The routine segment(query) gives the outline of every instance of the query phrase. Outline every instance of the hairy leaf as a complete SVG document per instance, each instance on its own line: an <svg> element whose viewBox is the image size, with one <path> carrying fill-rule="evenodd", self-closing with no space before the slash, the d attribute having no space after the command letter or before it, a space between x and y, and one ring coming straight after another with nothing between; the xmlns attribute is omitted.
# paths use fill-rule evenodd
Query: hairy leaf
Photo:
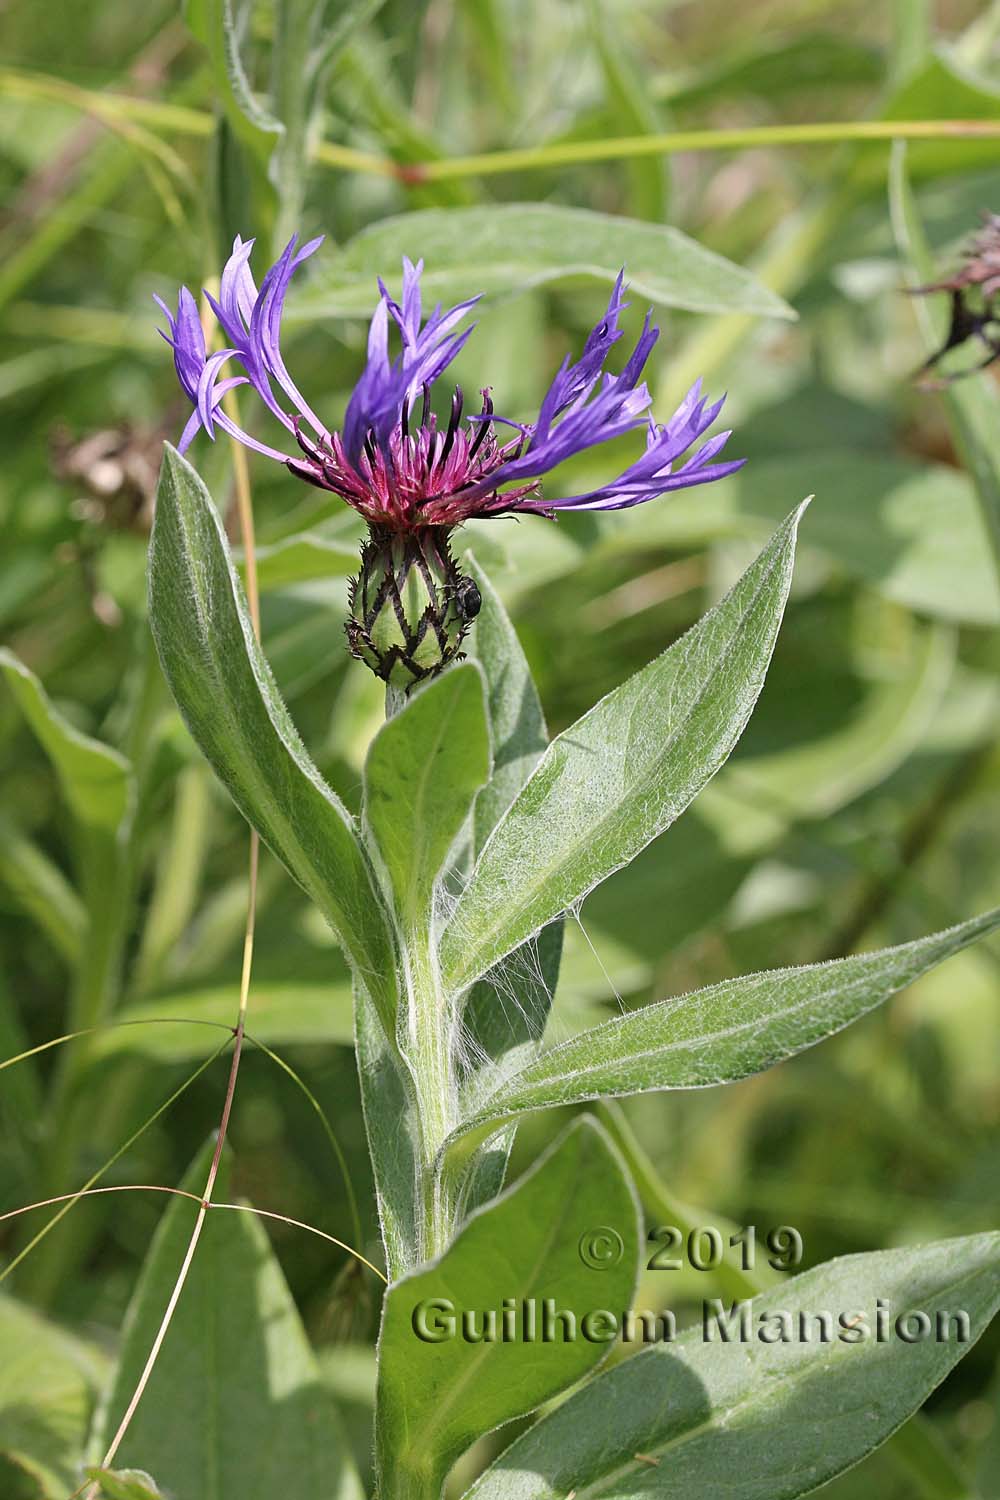
<svg viewBox="0 0 1000 1500"><path fill-rule="evenodd" d="M1000 927L1000 908L947 930L897 947L805 967L770 971L729 980L691 994L651 1005L586 1031L551 1049L508 1080L462 1124L462 1131L487 1132L503 1119L531 1110L610 1095L623 1095L655 1090L704 1087L732 1082L763 1070L819 1042L854 1021L954 953Z"/></svg>
<svg viewBox="0 0 1000 1500"><path fill-rule="evenodd" d="M283 128L253 93L240 56L240 38L232 0L185 0L185 19L192 32L208 53L217 96L233 131L264 162L269 156Z"/></svg>
<svg viewBox="0 0 1000 1500"><path fill-rule="evenodd" d="M377 1447L382 1475L407 1493L400 1476L418 1476L431 1494L456 1458L477 1437L535 1407L590 1371L608 1351L608 1343L581 1331L571 1340L561 1336L566 1323L551 1322L555 1337L545 1340L546 1298L553 1310L567 1310L577 1325L598 1307L627 1308L634 1288L639 1231L635 1198L617 1153L597 1123L585 1117L575 1123L534 1168L491 1205L473 1215L442 1258L391 1286L386 1301L380 1346ZM462 1313L468 1309L481 1331L487 1309L496 1309L498 1336L470 1341L462 1335ZM502 1304L514 1308L515 1339L500 1337ZM532 1307L537 1320L535 1339L525 1337L521 1310Z"/></svg>
<svg viewBox="0 0 1000 1500"><path fill-rule="evenodd" d="M476 664L469 662L456 666L412 694L404 708L382 726L372 743L365 764L363 822L382 859L396 908L406 929L429 923L434 883L490 769L490 739L485 714L483 675Z"/></svg>
<svg viewBox="0 0 1000 1500"><path fill-rule="evenodd" d="M442 936L441 961L444 982L455 991L464 988L630 860L679 816L729 755L746 724L764 680L790 584L799 510L789 517L728 596L665 653L600 702L552 743L527 783L493 831Z"/></svg>
<svg viewBox="0 0 1000 1500"><path fill-rule="evenodd" d="M471 646L485 673L489 724L494 747L492 775L477 797L474 815L473 851L476 855L533 770L548 744L548 733L540 700L518 636L496 590L474 556L469 554L465 563L480 589L482 603ZM555 922L533 943L527 943L469 989L461 1017L471 1066L482 1058L509 1066L534 1053L543 1034L558 981L563 947L563 923ZM495 1136L477 1159L463 1188L463 1201L468 1211L500 1192L515 1133L513 1127ZM487 1065L481 1078L495 1077L495 1071Z"/></svg>
<svg viewBox="0 0 1000 1500"><path fill-rule="evenodd" d="M472 638L471 652L480 664L486 681L488 717L493 744L493 765L490 778L476 799L474 842L476 853L519 791L548 744L548 734L539 697L517 635L500 598L475 556L468 554L465 565L479 587L482 602Z"/></svg>
<svg viewBox="0 0 1000 1500"><path fill-rule="evenodd" d="M312 763L284 705L254 633L218 517L195 470L168 445L160 480L150 558L150 604L152 625L165 675L192 735L241 810L323 912L336 931L357 974L372 993L389 1033L394 1034L395 970L393 943L385 911L348 813Z"/></svg>

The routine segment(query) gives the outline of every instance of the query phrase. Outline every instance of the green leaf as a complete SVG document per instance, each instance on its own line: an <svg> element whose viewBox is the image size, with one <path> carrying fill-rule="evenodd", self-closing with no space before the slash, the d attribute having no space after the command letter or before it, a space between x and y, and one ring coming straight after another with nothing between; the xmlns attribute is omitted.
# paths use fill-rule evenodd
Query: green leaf
<svg viewBox="0 0 1000 1500"><path fill-rule="evenodd" d="M930 59L926 66L906 80L894 94L882 115L887 120L939 120L948 119L996 121L1000 91L986 78L958 65L942 50ZM992 169L996 163L996 153L990 140L958 137L915 142L908 153L911 172L915 180L944 176L953 180L956 173ZM883 185L886 163L869 153L858 157L855 168L856 176Z"/></svg>
<svg viewBox="0 0 1000 1500"><path fill-rule="evenodd" d="M457 10L475 42L475 46L469 49L472 63L481 73L492 93L499 109L510 119L517 118L520 106L516 79L519 71L518 60L508 42L506 32L507 15L501 0L458 0Z"/></svg>
<svg viewBox="0 0 1000 1500"><path fill-rule="evenodd" d="M472 850L476 856L531 774L548 745L548 733L540 700L518 637L497 592L475 558L469 554L466 565L479 586L482 602L472 639L472 649L486 676L488 719L494 747L492 776L476 798ZM535 1045L542 1035L558 979L562 947L562 923L556 923L542 934L537 944L528 944L501 964L502 973L482 979L467 994L462 1022L472 1041L471 1053L495 1060L526 1044Z"/></svg>
<svg viewBox="0 0 1000 1500"><path fill-rule="evenodd" d="M549 743L541 702L517 634L499 596L474 556L469 554L465 564L480 588L482 604L472 637L472 649L486 676L488 719L494 747L492 775L477 797L474 816L473 851L476 855L529 776ZM555 922L539 936L503 961L498 972L485 977L470 988L463 1007L462 1027L470 1042L467 1052L471 1065L488 1060L481 1077L496 1079L494 1064L502 1058L507 1067L533 1054L544 1031L559 978L563 944L563 923ZM467 1211L490 1199L501 1190L515 1131L510 1129L495 1137L480 1155L462 1190Z"/></svg>
<svg viewBox="0 0 1000 1500"><path fill-rule="evenodd" d="M666 839L649 847L626 869L589 896L585 912L586 933L621 990L638 990L649 984L671 950L713 921L721 921L726 907L755 862L775 848L799 819L825 818L885 780L925 743L929 730L943 722L951 707L945 692L952 672L955 642L950 626L915 624L897 674L876 678L853 710L828 735L763 755L733 757ZM594 987L605 998L608 988L579 925L569 925L564 963L568 980ZM807 722L812 697L803 683L785 687L801 722ZM825 678L814 687L817 697L825 690Z"/></svg>
<svg viewBox="0 0 1000 1500"><path fill-rule="evenodd" d="M365 763L363 822L381 856L396 908L406 929L427 925L435 881L490 769L490 746L485 714L483 676L477 664L468 661L453 668L413 693L402 710L382 726L372 743Z"/></svg>
<svg viewBox="0 0 1000 1500"><path fill-rule="evenodd" d="M724 762L744 729L764 680L788 592L800 509L791 515L728 596L665 653L608 696L551 744L535 771L491 835L442 935L441 961L443 981L454 991L464 988L631 859L676 819Z"/></svg>
<svg viewBox="0 0 1000 1500"><path fill-rule="evenodd" d="M219 112L206 155L205 171L213 205L212 247L217 265L222 266L230 256L236 235L244 235L247 225L256 222L258 193L266 202L274 197L264 180L262 161L263 154L247 142L245 130L237 133L226 113Z"/></svg>
<svg viewBox="0 0 1000 1500"><path fill-rule="evenodd" d="M28 1201L36 1196L38 1161L38 1122L46 1116L46 1098L38 1057L22 1055L31 1051L32 1041L23 1023L14 995L10 993L6 980L0 974L0 1065L17 1057L19 1061L3 1068L0 1090L0 1169L7 1173L6 1190L12 1197L14 1193Z"/></svg>
<svg viewBox="0 0 1000 1500"><path fill-rule="evenodd" d="M32 916L70 967L75 967L81 953L86 925L85 911L81 900L60 869L38 845L23 835L17 827L0 814L0 881L24 912Z"/></svg>
<svg viewBox="0 0 1000 1500"><path fill-rule="evenodd" d="M497 592L474 555L469 553L464 565L479 587L482 602L471 639L470 652L480 664L486 680L488 717L493 747L493 768L489 779L475 800L474 843L476 854L531 773L549 741L540 699L516 633Z"/></svg>
<svg viewBox="0 0 1000 1500"><path fill-rule="evenodd" d="M415 1217L415 1184L418 1175L415 1142L419 1140L419 1123L414 1102L412 1080L365 995L359 992L355 999L355 1049L367 1138L375 1181L380 1229L390 1279L397 1277L414 1264L418 1234Z"/></svg>
<svg viewBox="0 0 1000 1500"><path fill-rule="evenodd" d="M374 19L385 3L385 0L352 0L347 5L333 3L329 0L317 0L313 7L315 36L313 49L308 60L308 72L311 83L317 81L329 65L334 61L356 31ZM286 86L291 87L293 80L289 75Z"/></svg>
<svg viewBox="0 0 1000 1500"><path fill-rule="evenodd" d="M86 1472L89 1479L97 1482L99 1493L111 1500L161 1500L162 1494L149 1474L141 1470L111 1470L99 1468L89 1468Z"/></svg>
<svg viewBox="0 0 1000 1500"><path fill-rule="evenodd" d="M283 245L291 233L301 230L302 210L308 183L311 138L318 132L323 89L330 61L344 49L353 33L376 14L385 0L355 0L351 3L330 4L330 0L282 0L276 8L271 67L272 93L275 112L284 127L270 164L269 175L278 192L280 205L276 242Z"/></svg>
<svg viewBox="0 0 1000 1500"><path fill-rule="evenodd" d="M295 1493L330 1496L332 1500L358 1500L360 1489L335 1405L323 1385L289 1290L263 1228L251 1213L219 1209L210 1211L173 1320L145 1392L117 1456L120 1465L151 1471L164 1491L181 1497L239 1496L241 1500L270 1500L293 1484ZM146 1360L185 1253L198 1205L190 1199L174 1198L164 1214L152 1242L128 1311L118 1365L94 1435L94 1448L102 1453L118 1424ZM200 1196L215 1141L209 1142L191 1167L181 1186ZM225 1154L216 1187L216 1202L227 1201L231 1192L231 1161Z"/></svg>
<svg viewBox="0 0 1000 1500"><path fill-rule="evenodd" d="M254 153L262 163L267 160L283 127L260 103L251 88L241 60L239 38L231 0L186 0L184 11L189 28L208 53L217 97L234 132Z"/></svg>
<svg viewBox="0 0 1000 1500"><path fill-rule="evenodd" d="M83 734L67 721L51 702L38 678L9 650L0 647L0 668L25 719L49 757L57 774L68 806L81 825L109 832L117 830L130 804L131 769L128 761L117 751Z"/></svg>
<svg viewBox="0 0 1000 1500"><path fill-rule="evenodd" d="M633 298L696 312L739 312L768 317L794 317L788 305L745 270L707 250L672 227L550 204L504 204L470 208L430 209L383 220L365 229L345 245L328 270L287 303L289 318L368 316L373 305L373 267L379 267L391 287L402 255L426 259L422 290L427 302L461 300L478 292L507 295L556 281L613 283L624 264Z"/></svg>
<svg viewBox="0 0 1000 1500"><path fill-rule="evenodd" d="M999 908L949 929L900 946L820 964L744 976L637 1010L580 1034L555 1047L504 1083L460 1128L483 1135L504 1120L527 1111L600 1097L666 1089L696 1088L729 1083L761 1071L827 1038L881 1003L951 955L1000 926Z"/></svg>
<svg viewBox="0 0 1000 1500"><path fill-rule="evenodd" d="M234 984L206 989L163 993L133 1005L123 1007L115 1013L114 1025L93 1040L91 1054L93 1058L137 1054L162 1062L178 1062L205 1057L218 1045L219 1033L206 1023L232 1027L238 1008L239 990ZM308 1044L353 1045L353 1006L350 984L346 976L320 984L253 982L247 1025L248 1035L274 1047ZM176 1020L178 1024L154 1024L162 1018Z"/></svg>
<svg viewBox="0 0 1000 1500"><path fill-rule="evenodd" d="M104 1361L98 1353L31 1310L5 1297L0 1298L0 1469L4 1459L31 1475L40 1488L36 1493L62 1500L78 1484L78 1465L97 1388L104 1376Z"/></svg>
<svg viewBox="0 0 1000 1500"><path fill-rule="evenodd" d="M168 445L160 478L150 556L150 606L152 627L166 678L192 735L243 813L331 922L355 970L369 988L390 1036L394 1034L396 996L393 942L385 911L348 813L313 765L284 705L252 629L243 593L230 558L220 522L198 474Z"/></svg>
<svg viewBox="0 0 1000 1500"><path fill-rule="evenodd" d="M547 1400L595 1367L610 1345L578 1329L573 1339L545 1338L545 1305L570 1312L577 1324L599 1308L627 1309L634 1289L639 1232L634 1195L618 1155L600 1126L587 1117L577 1120L538 1164L490 1206L475 1213L440 1260L394 1284L386 1297L380 1345L376 1448L384 1481L392 1477L392 1494L434 1494L457 1457L478 1437ZM496 1339L469 1341L461 1333L463 1311L482 1315L494 1308L498 1332ZM516 1308L514 1339L503 1340L502 1306ZM523 1318L537 1315L536 1342L525 1337Z"/></svg>
<svg viewBox="0 0 1000 1500"><path fill-rule="evenodd" d="M776 98L799 92L811 93L819 87L881 84L884 76L884 62L877 48L860 39L835 32L809 32L786 38L772 34L712 54L709 63L697 69L671 71L658 87L654 84L654 93L678 109L702 107L740 96L761 96L772 106Z"/></svg>
<svg viewBox="0 0 1000 1500"><path fill-rule="evenodd" d="M750 1334L729 1344L705 1339L703 1322L670 1343L646 1350L595 1379L517 1439L467 1493L469 1500L564 1500L571 1491L581 1500L596 1495L618 1497L695 1495L704 1500L733 1493L733 1476L739 1476L739 1500L793 1500L816 1489L869 1454L912 1414L964 1355L1000 1306L1000 1234L988 1233L916 1247L849 1256L822 1265L749 1302ZM909 1344L894 1334L896 1318L920 1310L930 1319L931 1337ZM794 1333L789 1342L761 1342L760 1328L775 1334L783 1310ZM875 1337L878 1302L888 1305L890 1337L881 1342ZM832 1313L833 1342L820 1344L815 1313ZM866 1319L849 1337L870 1332L859 1342L840 1341L841 1326L858 1314ZM968 1315L969 1341L959 1341L956 1316ZM949 1338L935 1337L939 1313ZM798 1337L800 1313L811 1336Z"/></svg>

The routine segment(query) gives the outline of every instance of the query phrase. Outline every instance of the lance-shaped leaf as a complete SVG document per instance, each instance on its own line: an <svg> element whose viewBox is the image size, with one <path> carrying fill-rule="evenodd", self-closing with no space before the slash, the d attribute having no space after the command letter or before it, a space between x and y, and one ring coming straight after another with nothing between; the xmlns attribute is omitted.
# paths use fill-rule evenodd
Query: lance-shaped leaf
<svg viewBox="0 0 1000 1500"><path fill-rule="evenodd" d="M270 1500L277 1494L322 1495L330 1500L360 1500L361 1490L338 1409L322 1381L289 1289L261 1222L250 1212L219 1208L209 1213L189 1274L146 1390L115 1461L123 1468L149 1471L168 1496ZM95 1454L103 1453L132 1395L176 1281L198 1208L189 1196L170 1199L146 1256L126 1317L117 1365L91 1440ZM215 1143L210 1139L181 1183L188 1194L201 1194ZM225 1152L216 1185L216 1202L230 1200L232 1160Z"/></svg>
<svg viewBox="0 0 1000 1500"><path fill-rule="evenodd" d="M420 1137L420 1127L410 1074L367 997L359 990L355 997L355 1048L364 1118L375 1183L381 1236L390 1280L406 1272L419 1257L419 1234L415 1213L415 1190Z"/></svg>
<svg viewBox="0 0 1000 1500"><path fill-rule="evenodd" d="M3 647L0 651L0 668L25 719L52 762L69 808L81 826L111 833L117 830L129 806L131 779L130 762L116 750L83 734L64 717L50 700L37 676L9 650Z"/></svg>
<svg viewBox="0 0 1000 1500"><path fill-rule="evenodd" d="M634 857L678 817L727 758L745 726L763 684L789 588L800 507L782 526L726 598L660 657L606 697L554 741L490 837L441 939L442 976L449 987L460 991Z"/></svg>
<svg viewBox="0 0 1000 1500"><path fill-rule="evenodd" d="M165 675L192 736L229 790L238 807L323 912L336 931L359 979L371 992L390 1036L394 1034L395 992L394 948L386 913L348 813L314 766L291 720L256 638L217 514L196 471L168 445L160 478L150 556L150 618Z"/></svg>
<svg viewBox="0 0 1000 1500"><path fill-rule="evenodd" d="M1000 908L943 931L896 947L824 963L745 976L646 1007L586 1031L551 1049L512 1077L467 1117L457 1135L470 1131L473 1139L489 1134L503 1120L533 1110L610 1095L624 1095L657 1090L695 1088L730 1083L763 1070L819 1042L857 1019L949 956L1000 926Z"/></svg>
<svg viewBox="0 0 1000 1500"><path fill-rule="evenodd" d="M480 663L486 680L488 713L493 742L493 767L491 777L476 799L474 845L477 853L530 774L548 745L548 733L540 700L517 634L497 592L472 553L466 555L465 566L480 590L481 603L472 638L470 652Z"/></svg>
<svg viewBox="0 0 1000 1500"><path fill-rule="evenodd" d="M480 590L482 604L473 635L473 650L485 674L489 723L494 745L492 775L476 799L473 833L473 854L477 855L539 761L548 744L548 733L540 700L518 637L500 598L476 560L470 555L466 563ZM473 1042L472 1054L495 1060L524 1044L535 1045L542 1035L558 978L562 945L562 924L554 924L539 944L509 958L501 975L485 977L469 991L463 1011L463 1023Z"/></svg>
<svg viewBox="0 0 1000 1500"><path fill-rule="evenodd" d="M770 317L795 317L792 308L745 269L707 249L672 227L558 204L508 203L456 208L433 208L387 218L367 227L346 244L325 273L289 300L289 317L368 315L371 303L372 266L397 267L402 254L427 262L422 284L427 301L453 301L482 292L506 296L555 281L612 284L624 263L633 297L691 311L738 312Z"/></svg>
<svg viewBox="0 0 1000 1500"><path fill-rule="evenodd" d="M379 730L371 745L365 765L363 821L380 854L394 902L405 929L429 922L434 884L470 810L476 794L490 773L490 745L485 713L483 676L477 665L469 661L450 670L412 695L405 707Z"/></svg>
<svg viewBox="0 0 1000 1500"><path fill-rule="evenodd" d="M0 813L0 884L22 910L33 918L45 932L54 949L73 967L78 963L86 926L85 908L77 893L60 869L38 844L24 836L16 826Z"/></svg>
<svg viewBox="0 0 1000 1500"><path fill-rule="evenodd" d="M512 1444L467 1493L467 1500L580 1500L690 1495L706 1500L739 1495L739 1500L798 1500L860 1461L914 1413L983 1332L1000 1305L1000 1233L986 1233L923 1246L849 1256L822 1265L747 1303L706 1302L702 1322L675 1340L644 1351L595 1379Z"/></svg>
<svg viewBox="0 0 1000 1500"><path fill-rule="evenodd" d="M474 556L467 554L465 564L480 589L481 607L472 638L472 651L481 664L486 679L488 716L493 745L493 774L476 799L472 833L472 854L476 856L544 753L549 738L541 703L516 631L496 590ZM486 975L468 990L462 1012L462 1026L470 1044L464 1053L470 1073L480 1069L480 1080L491 1087L498 1078L496 1063L509 1070L535 1054L545 1028L559 976L563 941L563 923L558 921L547 928L536 943L529 943L503 961L498 972ZM501 1190L515 1133L513 1126L495 1136L473 1163L461 1193L466 1212L495 1197Z"/></svg>
<svg viewBox="0 0 1000 1500"><path fill-rule="evenodd" d="M387 1492L400 1495L436 1493L452 1463L477 1437L539 1405L593 1369L607 1353L606 1321L596 1309L629 1307L634 1287L639 1237L636 1201L621 1161L602 1128L586 1117L576 1121L539 1163L490 1206L475 1213L440 1260L394 1284L387 1295L380 1341L377 1452Z"/></svg>

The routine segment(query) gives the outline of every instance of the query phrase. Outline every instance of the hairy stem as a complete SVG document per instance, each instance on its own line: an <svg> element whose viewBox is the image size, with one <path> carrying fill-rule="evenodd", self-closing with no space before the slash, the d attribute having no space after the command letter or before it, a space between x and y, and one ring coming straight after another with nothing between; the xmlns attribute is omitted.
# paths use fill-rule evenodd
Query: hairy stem
<svg viewBox="0 0 1000 1500"><path fill-rule="evenodd" d="M444 1252L453 1230L454 1206L438 1167L439 1152L453 1125L455 1088L452 1049L452 1026L448 1003L441 986L435 955L427 935L410 938L409 948L408 1019L407 1057L414 1081L420 1125L421 1150L418 1165L421 1224L421 1253L424 1260Z"/></svg>

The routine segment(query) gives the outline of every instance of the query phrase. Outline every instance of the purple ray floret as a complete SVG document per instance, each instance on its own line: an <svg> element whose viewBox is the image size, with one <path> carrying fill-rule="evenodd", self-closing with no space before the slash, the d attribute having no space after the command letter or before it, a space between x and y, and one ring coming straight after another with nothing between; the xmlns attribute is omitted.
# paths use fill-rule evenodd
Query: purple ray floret
<svg viewBox="0 0 1000 1500"><path fill-rule="evenodd" d="M160 299L179 383L194 409L179 442L183 452L201 427L213 439L217 427L252 449L286 464L296 476L339 495L372 524L400 532L458 525L469 518L521 513L552 514L563 509L614 510L632 507L675 490L720 479L740 468L742 461L715 462L730 434L722 431L695 448L715 421L724 402L708 403L698 381L670 420L660 426L650 416L651 396L641 376L659 335L648 312L635 345L617 375L604 368L615 344L623 337L618 321L624 308L624 272L617 277L605 314L588 336L578 361L567 356L543 398L536 421L524 424L496 414L488 386L482 392L482 409L463 418L464 394L456 387L449 420L441 425L431 409L430 391L464 347L474 328L460 326L478 298L473 296L444 311L439 303L425 320L421 292L422 263L403 258L402 294L398 302L379 279L380 296L370 325L365 367L349 398L340 432L328 429L292 380L280 348L281 321L291 277L322 242L317 238L300 247L294 236L258 288L249 267L254 242L238 237L220 278L219 293L207 300L227 344L209 354L194 298L181 287L176 315ZM646 451L606 485L578 494L551 499L540 494L540 480L572 457L644 426ZM247 384L290 436L296 451L285 452L251 436L220 407L226 392Z"/></svg>

